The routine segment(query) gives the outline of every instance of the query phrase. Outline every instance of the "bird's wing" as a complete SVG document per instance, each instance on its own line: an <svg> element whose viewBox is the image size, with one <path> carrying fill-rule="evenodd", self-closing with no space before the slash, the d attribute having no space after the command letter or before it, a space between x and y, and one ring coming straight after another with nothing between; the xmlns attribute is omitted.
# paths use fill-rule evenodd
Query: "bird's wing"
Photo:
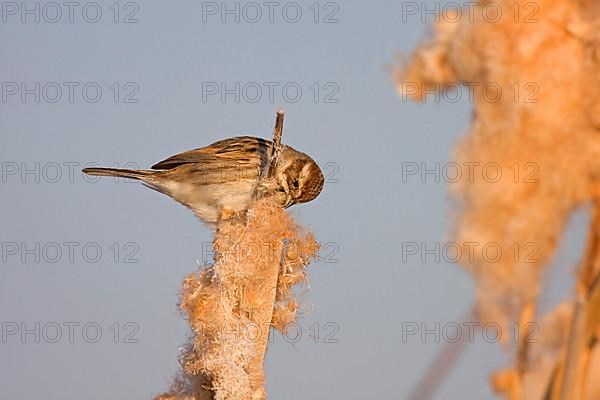
<svg viewBox="0 0 600 400"><path fill-rule="evenodd" d="M227 165L228 164L243 165L260 167L264 166L270 154L272 143L273 142L259 138L246 136L221 140L205 147L181 153L168 158L152 166L152 170L170 170L182 165L198 163L203 164Z"/></svg>

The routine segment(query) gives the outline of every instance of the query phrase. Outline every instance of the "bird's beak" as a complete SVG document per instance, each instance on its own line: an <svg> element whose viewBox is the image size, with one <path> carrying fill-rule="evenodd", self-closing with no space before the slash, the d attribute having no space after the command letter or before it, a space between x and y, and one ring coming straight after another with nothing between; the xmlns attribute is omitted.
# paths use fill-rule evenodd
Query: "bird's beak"
<svg viewBox="0 0 600 400"><path fill-rule="evenodd" d="M284 206L284 208L288 208L292 205L294 204L294 198L293 200L292 196L288 195L286 202Z"/></svg>

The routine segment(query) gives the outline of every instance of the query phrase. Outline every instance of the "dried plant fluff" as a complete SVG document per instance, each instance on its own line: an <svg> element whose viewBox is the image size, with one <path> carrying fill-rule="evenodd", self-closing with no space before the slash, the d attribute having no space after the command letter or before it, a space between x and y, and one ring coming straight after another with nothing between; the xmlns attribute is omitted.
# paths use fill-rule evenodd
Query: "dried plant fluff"
<svg viewBox="0 0 600 400"><path fill-rule="evenodd" d="M540 292L541 277L555 251L569 217L576 208L592 203L599 207L600 142L600 2L589 0L481 0L476 2L473 14L464 9L461 17L445 13L434 26L433 37L415 51L406 65L392 71L400 95L422 100L429 93L446 89L450 85L463 85L463 96L473 93L474 109L470 129L455 148L454 159L461 166L478 165L473 176L460 178L449 185L456 209L456 227L453 240L460 244L495 244L501 249L501 257L487 257L480 251L476 251L472 260L463 257L461 264L476 280L476 315L484 322L497 322L505 332L514 322L534 316ZM515 346L528 351L518 352L517 367L494 375L494 387L508 399L542 399L548 393L551 376L562 378L560 368L568 357L579 352L567 349L567 333L578 332L570 318L572 304L558 306L540 325L539 343L524 347L521 341ZM576 386L583 400L599 399L598 382L590 377L598 376L600 346L592 344L578 358L588 360L588 375L580 372L577 385L565 386L571 389ZM503 12L500 18L483 12L490 4ZM500 97L482 91L484 87L501 88ZM588 317L598 312L596 303L586 309ZM492 165L492 176L482 174L482 167ZM553 397L562 384L552 386ZM597 236L596 227L590 233L592 239ZM469 254L469 248L464 245L463 254Z"/></svg>
<svg viewBox="0 0 600 400"><path fill-rule="evenodd" d="M478 163L472 181L465 176L449 186L458 208L455 241L460 243L499 244L503 255L492 263L477 250L472 263L463 263L477 281L478 314L482 320L498 322L504 327L516 320L523 306L537 299L541 270L553 255L569 214L577 207L589 201L594 194L594 181L600 173L600 74L600 30L600 9L591 2L568 0L538 0L539 10L535 15L536 23L525 23L525 15L521 15L518 24L511 10L515 0L496 1L504 12L498 23L482 17L481 7L490 2L480 1L472 20L465 10L459 22L450 22L451 18L441 18L434 28L434 37L417 49L406 66L395 70L393 76L400 91L407 89L406 83L416 83L419 90L413 96L417 101L425 97L425 91L456 83L470 86L474 97L474 112L470 129L455 149L454 161L463 166L467 163ZM491 94L485 95L481 88L488 84L500 87L503 93L497 102ZM486 165L493 165L485 176L482 170ZM495 172L498 168L503 175L496 181ZM527 2L521 1L518 6L523 10ZM515 84L520 88L518 97Z"/></svg>
<svg viewBox="0 0 600 400"><path fill-rule="evenodd" d="M220 224L214 239L216 258L214 265L186 277L182 286L180 308L192 327L193 335L181 359L182 372L176 379L169 394L165 394L156 399L233 400L265 399L263 366L270 327L282 330L296 318L297 303L292 290L293 286L306 281L305 267L315 258L319 247L312 234L304 230L282 209L266 200L260 200L248 212L246 221L225 221Z"/></svg>

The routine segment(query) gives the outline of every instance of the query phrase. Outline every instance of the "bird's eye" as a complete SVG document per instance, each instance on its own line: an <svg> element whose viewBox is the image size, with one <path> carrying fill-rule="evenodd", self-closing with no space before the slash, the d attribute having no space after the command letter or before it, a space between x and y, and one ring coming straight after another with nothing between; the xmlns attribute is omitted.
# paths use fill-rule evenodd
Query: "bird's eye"
<svg viewBox="0 0 600 400"><path fill-rule="evenodd" d="M295 179L292 184L294 189L298 189L299 187L299 183L298 179Z"/></svg>

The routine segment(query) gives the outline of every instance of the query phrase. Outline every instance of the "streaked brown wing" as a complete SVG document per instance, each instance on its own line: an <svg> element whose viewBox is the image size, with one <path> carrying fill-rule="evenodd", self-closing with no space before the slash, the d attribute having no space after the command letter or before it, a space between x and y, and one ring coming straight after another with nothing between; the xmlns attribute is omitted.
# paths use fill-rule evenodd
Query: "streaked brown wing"
<svg viewBox="0 0 600 400"><path fill-rule="evenodd" d="M242 136L218 141L206 147L192 150L175 155L152 166L152 170L169 170L187 164L192 164L199 163L208 168L212 165L216 166L230 165L234 164L245 165L249 164L260 167L264 166L268 158L272 146L272 142L259 138L247 136Z"/></svg>

